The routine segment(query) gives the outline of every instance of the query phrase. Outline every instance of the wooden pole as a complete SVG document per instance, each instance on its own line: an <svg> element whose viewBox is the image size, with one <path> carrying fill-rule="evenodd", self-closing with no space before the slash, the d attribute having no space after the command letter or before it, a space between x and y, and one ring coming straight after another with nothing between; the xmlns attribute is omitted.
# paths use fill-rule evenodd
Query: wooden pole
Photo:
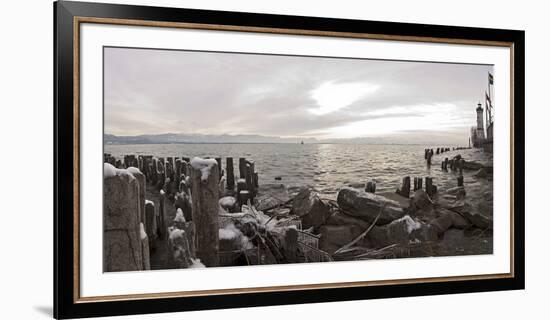
<svg viewBox="0 0 550 320"><path fill-rule="evenodd" d="M402 185L399 193L401 196L406 197L408 198L410 195L410 176L405 176L402 181Z"/></svg>
<svg viewBox="0 0 550 320"><path fill-rule="evenodd" d="M234 190L235 184L235 180L233 162L233 158L231 157L227 157L226 160L226 172L227 178L226 176L227 188L229 190Z"/></svg>
<svg viewBox="0 0 550 320"><path fill-rule="evenodd" d="M219 265L218 251L219 247L219 237L218 206L219 193L218 184L220 177L217 162L208 164L210 171L208 175L203 178L201 168L192 164L190 167L191 174L193 202L192 203L192 219L195 224L196 229L195 242L197 250L197 256L206 267L213 267Z"/></svg>
<svg viewBox="0 0 550 320"><path fill-rule="evenodd" d="M463 175L461 175L457 177L457 186L462 187L463 187L464 178Z"/></svg>
<svg viewBox="0 0 550 320"><path fill-rule="evenodd" d="M245 179L246 177L246 159L244 158L239 158L239 176L241 179Z"/></svg>

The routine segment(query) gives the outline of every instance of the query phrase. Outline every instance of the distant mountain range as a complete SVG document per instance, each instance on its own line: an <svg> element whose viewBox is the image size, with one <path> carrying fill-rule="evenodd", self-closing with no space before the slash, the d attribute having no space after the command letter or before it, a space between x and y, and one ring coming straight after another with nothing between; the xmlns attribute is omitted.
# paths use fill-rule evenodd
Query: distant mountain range
<svg viewBox="0 0 550 320"><path fill-rule="evenodd" d="M118 136L110 134L104 134L104 144L155 144L204 143L294 143L300 143L302 140L305 143L318 143L316 139L285 138L269 136L255 135L227 135L229 134L220 135L186 134L167 133L165 134L126 136Z"/></svg>
<svg viewBox="0 0 550 320"><path fill-rule="evenodd" d="M167 133L160 134L129 136L118 136L110 134L104 134L104 143L117 145L132 144L194 144L209 143L213 144L264 143L283 143L294 144L303 142L307 144L325 143L334 144L368 144L385 145L389 144L404 145L416 144L437 145L456 145L467 146L467 139L463 142L453 137L443 134L442 135L412 134L397 136L362 137L343 139L326 139L304 138L286 138L273 136L253 135L233 135L227 134L219 135L197 134Z"/></svg>

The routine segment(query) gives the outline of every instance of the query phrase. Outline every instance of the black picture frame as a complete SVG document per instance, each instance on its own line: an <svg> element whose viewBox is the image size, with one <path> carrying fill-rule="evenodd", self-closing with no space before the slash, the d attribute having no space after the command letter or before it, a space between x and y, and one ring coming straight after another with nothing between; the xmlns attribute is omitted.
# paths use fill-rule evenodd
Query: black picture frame
<svg viewBox="0 0 550 320"><path fill-rule="evenodd" d="M232 12L140 6L60 1L54 3L54 217L54 316L59 319L66 318L123 315L228 308L387 298L504 290L524 289L524 131L524 102L525 38L524 31L387 22ZM75 129L74 122L87 120L78 118L74 108L78 95L75 91L75 54L74 47L76 17L84 17L229 26L299 30L353 34L370 34L418 39L427 38L454 39L460 42L496 41L510 43L513 47L513 183L512 208L515 213L513 217L513 275L509 277L488 279L476 278L465 280L400 283L378 285L325 288L314 288L299 290L273 290L265 292L249 292L187 297L171 297L101 300L80 302L75 287L75 269L79 266L75 263L78 241L78 222L73 214L79 198L78 182L78 159L73 156L79 149L79 134Z"/></svg>

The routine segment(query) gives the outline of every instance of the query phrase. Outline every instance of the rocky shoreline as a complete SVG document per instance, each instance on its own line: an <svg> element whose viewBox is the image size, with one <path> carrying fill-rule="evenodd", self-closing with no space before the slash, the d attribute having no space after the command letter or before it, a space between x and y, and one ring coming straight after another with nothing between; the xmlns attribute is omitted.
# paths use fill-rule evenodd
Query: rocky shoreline
<svg viewBox="0 0 550 320"><path fill-rule="evenodd" d="M240 157L238 165L239 175L233 174L233 158L226 158L224 171L221 158L207 159L179 157L162 158L130 155L118 160L105 153L104 193L104 271L118 271L290 263L480 254L492 254L492 216L483 212L466 191L462 170L471 172L472 178L492 180L492 167L457 156L442 161L441 170L446 170L449 162L451 171L457 171L457 186L444 190L430 177L414 177L411 191L411 177L405 177L396 192L376 193L376 184L371 180L364 184L341 188L334 199L323 198L312 187L304 187L290 195L282 183L259 183L254 161ZM425 159L430 166L434 151L425 151ZM449 148L441 148L441 153L449 151Z"/></svg>

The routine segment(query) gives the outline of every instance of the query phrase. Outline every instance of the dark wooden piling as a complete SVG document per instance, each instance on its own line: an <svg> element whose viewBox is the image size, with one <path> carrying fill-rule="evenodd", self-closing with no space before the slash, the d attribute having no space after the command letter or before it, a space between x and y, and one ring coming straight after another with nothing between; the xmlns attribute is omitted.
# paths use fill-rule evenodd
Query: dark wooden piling
<svg viewBox="0 0 550 320"><path fill-rule="evenodd" d="M246 159L244 158L239 158L239 177L242 179L246 179Z"/></svg>
<svg viewBox="0 0 550 320"><path fill-rule="evenodd" d="M157 226L157 233L160 239L166 239L167 227L165 221L165 193L161 191L159 198L159 209L158 214L156 218Z"/></svg>
<svg viewBox="0 0 550 320"><path fill-rule="evenodd" d="M218 167L220 171L220 180L221 178L224 174L222 167L222 158L220 157L215 157L216 162L218 163Z"/></svg>
<svg viewBox="0 0 550 320"><path fill-rule="evenodd" d="M149 248L150 250L154 250L156 248L154 243L155 239L155 235L154 237L155 232L154 228L155 224L155 206L153 202L149 201L147 201L145 205L145 222L144 224L146 232L148 236L149 242Z"/></svg>
<svg viewBox="0 0 550 320"><path fill-rule="evenodd" d="M463 175L461 175L457 177L457 186L462 187L464 186L464 179Z"/></svg>
<svg viewBox="0 0 550 320"><path fill-rule="evenodd" d="M177 186L179 186L181 180L182 168L182 162L178 157L175 161L175 181Z"/></svg>
<svg viewBox="0 0 550 320"><path fill-rule="evenodd" d="M438 147L436 150L436 154L439 154L440 153L440 149Z"/></svg>
<svg viewBox="0 0 550 320"><path fill-rule="evenodd" d="M375 193L376 191L376 185L375 181L371 180L367 182L365 191L369 193Z"/></svg>
<svg viewBox="0 0 550 320"><path fill-rule="evenodd" d="M410 196L410 185L411 183L410 178L411 177L407 176L403 178L401 188L398 190L400 195L407 198Z"/></svg>
<svg viewBox="0 0 550 320"><path fill-rule="evenodd" d="M217 164L210 164L210 173L206 179L202 179L202 173L200 169L190 166L192 184L191 185L193 198L192 205L192 219L196 227L195 242L197 251L196 255L206 267L213 267L219 265L218 251L219 247L219 237L218 204L219 194L218 183L220 179L220 170Z"/></svg>
<svg viewBox="0 0 550 320"><path fill-rule="evenodd" d="M433 179L432 177L425 177L425 184L426 192L430 197L434 195L435 194L434 190Z"/></svg>
<svg viewBox="0 0 550 320"><path fill-rule="evenodd" d="M231 157L227 157L226 160L226 172L227 178L226 176L227 189L230 190L234 190L235 184L235 180L233 162L233 158Z"/></svg>

